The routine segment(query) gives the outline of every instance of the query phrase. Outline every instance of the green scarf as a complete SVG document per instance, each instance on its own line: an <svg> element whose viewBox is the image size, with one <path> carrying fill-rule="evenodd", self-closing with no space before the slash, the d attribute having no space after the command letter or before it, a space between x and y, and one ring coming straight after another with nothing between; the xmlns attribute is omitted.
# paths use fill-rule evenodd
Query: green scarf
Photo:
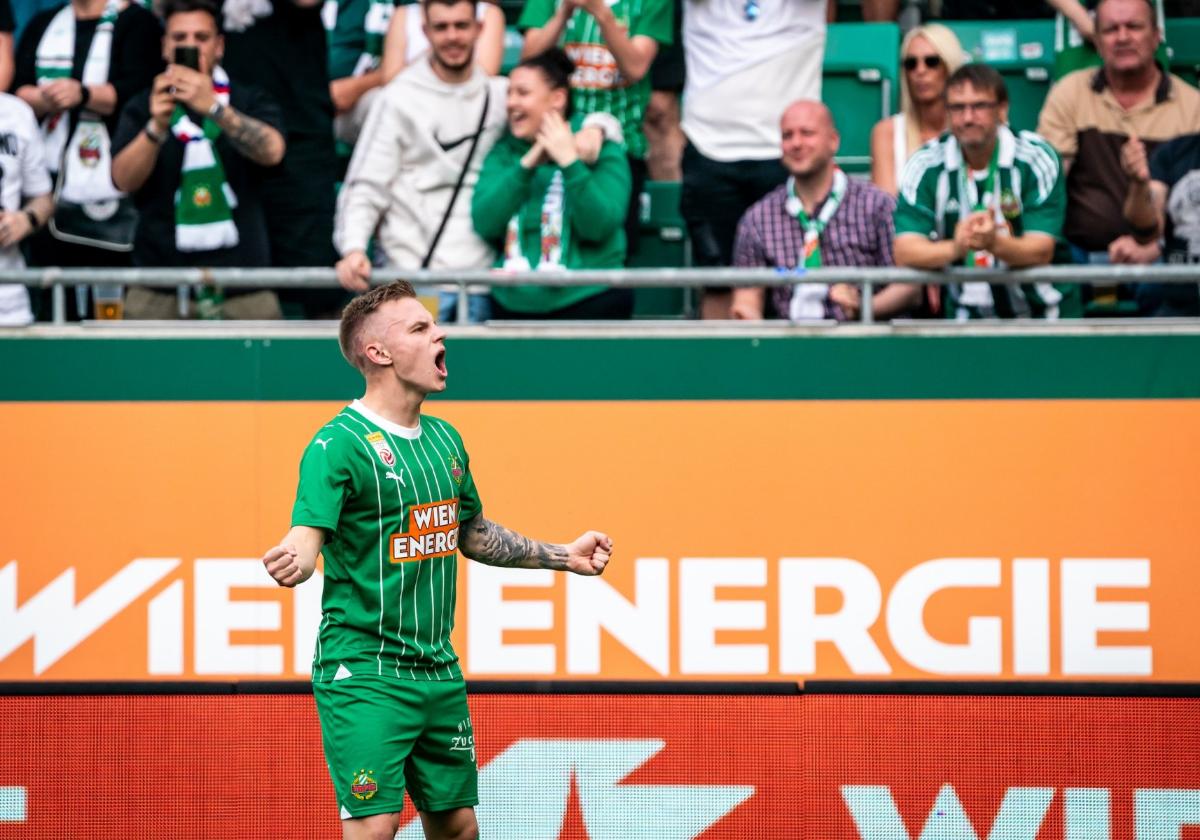
<svg viewBox="0 0 1200 840"><path fill-rule="evenodd" d="M182 106L177 106L171 120L171 132L185 146L179 188L175 196L175 236L177 249L185 253L235 247L239 242L238 230L233 220L232 209L237 206L237 199L226 180L224 169L215 144L221 132L220 126L207 115L203 120L203 126L197 126ZM213 89L218 101L227 107L229 100L229 79L221 67L214 67Z"/></svg>

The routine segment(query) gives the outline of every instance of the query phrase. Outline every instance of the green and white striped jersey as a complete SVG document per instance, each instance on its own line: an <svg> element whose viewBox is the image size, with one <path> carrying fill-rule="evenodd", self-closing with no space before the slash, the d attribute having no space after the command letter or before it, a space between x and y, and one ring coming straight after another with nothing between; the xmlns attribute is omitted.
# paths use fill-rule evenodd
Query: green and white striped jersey
<svg viewBox="0 0 1200 840"><path fill-rule="evenodd" d="M646 141L642 126L651 91L651 80L649 71L637 82L632 84L621 75L614 57L605 44L599 25L594 17L581 9L576 9L565 29L561 45L577 66L570 82L575 112L585 115L599 112L611 114L621 122L628 154L638 159L646 157ZM661 47L673 43L673 0L614 0L607 4L630 38L641 35L654 39ZM518 23L520 30L543 27L552 17L563 0L527 0Z"/></svg>
<svg viewBox="0 0 1200 840"><path fill-rule="evenodd" d="M369 674L421 681L461 678L458 659L449 642L455 614L459 525L482 512L462 438L448 422L423 415L418 428L408 429L389 422L355 401L320 429L303 453L292 524L325 529L323 612L312 669L313 681L324 682L349 674Z"/></svg>
<svg viewBox="0 0 1200 840"><path fill-rule="evenodd" d="M1013 132L1007 125L999 125L994 168L985 173L970 172L955 138L948 133L923 145L909 160L901 173L894 219L896 236L914 233L933 239L952 238L957 223L978 208L985 208L994 213L997 225L1017 237L1036 231L1056 239L1056 261L1066 261L1062 228L1066 205L1065 183L1058 154L1041 136L1029 131ZM1016 286L972 282L948 285L944 301L946 317L960 319L997 316L1006 317L1030 316L1051 318L1079 314L1078 286L1027 283Z"/></svg>

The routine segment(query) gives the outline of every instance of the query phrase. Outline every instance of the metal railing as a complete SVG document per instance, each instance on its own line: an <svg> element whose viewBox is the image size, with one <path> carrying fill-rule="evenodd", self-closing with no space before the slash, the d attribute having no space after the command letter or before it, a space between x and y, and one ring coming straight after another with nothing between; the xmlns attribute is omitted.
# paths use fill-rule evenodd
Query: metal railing
<svg viewBox="0 0 1200 840"><path fill-rule="evenodd" d="M374 269L371 279L376 285L402 278L420 284L455 287L458 292L458 318L465 323L469 286L503 287L530 284L554 287L590 285L636 288L693 288L707 286L756 287L790 286L799 283L831 284L844 283L862 287L861 323L875 323L871 300L875 285L896 283L944 285L972 281L1009 285L1036 283L1083 284L1157 283L1174 284L1200 283L1200 264L1178 265L1080 265L1050 266L1016 271L1008 270L955 268L938 272L889 267L799 269L683 268L510 272L494 270L422 270ZM166 269L62 268L53 267L0 271L0 283L52 289L52 319L55 324L65 324L65 287L86 284L117 284L129 286L175 287L181 285L289 289L338 287L334 269L321 267L305 268L214 269L200 268Z"/></svg>

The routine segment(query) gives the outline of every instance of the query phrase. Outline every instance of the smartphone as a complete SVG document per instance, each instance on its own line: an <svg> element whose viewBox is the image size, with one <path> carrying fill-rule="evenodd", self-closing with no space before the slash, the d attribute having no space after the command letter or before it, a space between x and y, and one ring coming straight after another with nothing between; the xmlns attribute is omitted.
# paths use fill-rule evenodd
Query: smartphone
<svg viewBox="0 0 1200 840"><path fill-rule="evenodd" d="M199 48L195 46L185 46L181 45L175 47L173 63L182 66L198 71L200 70L200 63Z"/></svg>

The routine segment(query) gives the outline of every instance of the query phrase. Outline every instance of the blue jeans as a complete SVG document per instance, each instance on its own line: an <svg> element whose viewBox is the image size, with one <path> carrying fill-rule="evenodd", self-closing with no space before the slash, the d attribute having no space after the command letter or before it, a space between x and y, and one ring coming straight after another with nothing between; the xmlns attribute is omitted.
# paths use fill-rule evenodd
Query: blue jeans
<svg viewBox="0 0 1200 840"><path fill-rule="evenodd" d="M468 297L468 314L467 323L478 324L487 321L491 316L491 299L489 294L483 293L470 293ZM457 323L458 301L459 296L457 291L438 291L439 309L438 319L441 324Z"/></svg>

